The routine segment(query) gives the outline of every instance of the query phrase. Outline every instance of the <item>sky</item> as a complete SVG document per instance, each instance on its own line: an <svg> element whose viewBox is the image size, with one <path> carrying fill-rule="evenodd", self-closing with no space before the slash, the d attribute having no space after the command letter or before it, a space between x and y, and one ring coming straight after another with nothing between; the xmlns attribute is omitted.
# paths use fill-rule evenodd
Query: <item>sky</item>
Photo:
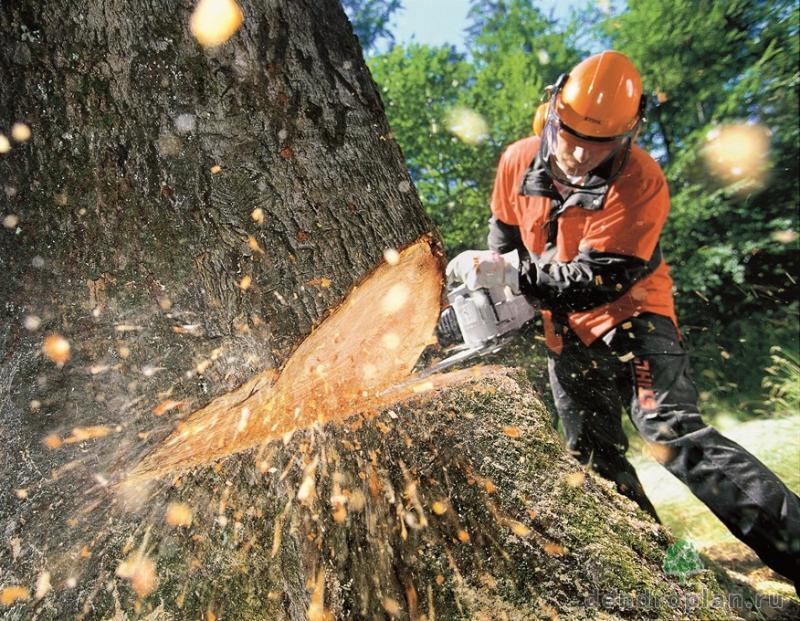
<svg viewBox="0 0 800 621"><path fill-rule="evenodd" d="M467 13L469 9L469 0L403 0L403 8L393 19L393 30L397 43L403 44L413 40L419 43L438 45L449 43L462 48L463 32L467 24ZM574 0L542 0L538 4L544 14L549 16L551 9L556 19L566 17L571 7L580 4Z"/></svg>

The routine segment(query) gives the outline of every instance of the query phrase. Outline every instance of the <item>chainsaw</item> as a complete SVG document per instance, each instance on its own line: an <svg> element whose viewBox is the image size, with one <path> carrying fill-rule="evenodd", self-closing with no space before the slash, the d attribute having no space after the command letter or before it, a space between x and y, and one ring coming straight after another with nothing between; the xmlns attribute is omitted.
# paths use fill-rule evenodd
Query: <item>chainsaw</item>
<svg viewBox="0 0 800 621"><path fill-rule="evenodd" d="M447 296L450 305L442 311L437 329L437 339L450 355L420 373L418 377L426 377L462 362L496 352L515 336L534 317L535 307L522 295L514 295L507 286L471 290L463 283L448 291Z"/></svg>

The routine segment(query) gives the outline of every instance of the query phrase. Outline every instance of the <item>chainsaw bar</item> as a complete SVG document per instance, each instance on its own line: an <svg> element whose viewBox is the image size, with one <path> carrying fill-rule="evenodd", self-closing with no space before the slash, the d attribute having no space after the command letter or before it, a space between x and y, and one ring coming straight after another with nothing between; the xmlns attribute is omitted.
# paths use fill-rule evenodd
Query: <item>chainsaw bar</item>
<svg viewBox="0 0 800 621"><path fill-rule="evenodd" d="M448 357L410 377L398 384L385 389L378 394L380 396L399 389L405 386L417 384L422 380L432 375L443 371L462 362L494 353L498 351L514 338L515 334L510 333L497 338L481 347L469 348L463 345L456 347L459 351Z"/></svg>
<svg viewBox="0 0 800 621"><path fill-rule="evenodd" d="M470 348L465 348L442 360L428 368L420 372L416 377L421 379L442 371L455 365L473 358L479 358L494 353L498 351L514 338L515 333L508 333L480 347Z"/></svg>

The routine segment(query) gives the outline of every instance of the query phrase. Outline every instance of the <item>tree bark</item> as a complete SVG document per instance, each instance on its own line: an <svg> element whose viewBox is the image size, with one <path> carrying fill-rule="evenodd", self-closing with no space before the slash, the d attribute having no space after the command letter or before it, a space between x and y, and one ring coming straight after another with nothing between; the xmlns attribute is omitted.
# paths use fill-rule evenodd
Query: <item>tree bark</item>
<svg viewBox="0 0 800 621"><path fill-rule="evenodd" d="M277 376L309 334L382 262L386 248L404 249L421 238L435 258L440 252L385 120L381 103L340 5L332 0L261 0L244 5L244 26L229 42L211 52L196 45L187 28L192 2L172 0L50 1L19 0L0 4L0 26L7 40L0 50L0 123L25 122L34 133L0 158L4 228L0 237L2 320L0 331L1 591L8 618L294 619L317 618L553 618L558 612L574 619L595 602L615 618L628 616L623 603L603 604L597 597L622 588L682 596L714 581L704 576L688 588L667 581L658 567L669 538L605 485L577 473L532 392L503 370L465 371L446 380L450 387L426 392L375 415L312 423L209 466L163 472L145 488L123 486L126 475L156 450L185 417L271 371ZM44 336L57 334L71 345L67 353L42 352ZM669 602L663 599L641 618L669 615Z"/></svg>

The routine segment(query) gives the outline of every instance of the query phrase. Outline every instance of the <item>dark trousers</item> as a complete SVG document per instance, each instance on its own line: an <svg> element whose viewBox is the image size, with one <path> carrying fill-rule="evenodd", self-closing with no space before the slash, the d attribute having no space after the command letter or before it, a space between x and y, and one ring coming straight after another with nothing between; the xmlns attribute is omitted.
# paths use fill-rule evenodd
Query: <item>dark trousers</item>
<svg viewBox="0 0 800 621"><path fill-rule="evenodd" d="M670 319L655 314L644 314L624 322L587 348L571 333L566 334L561 355L551 353L548 366L552 391L569 449L579 460L616 485L617 489L658 520L656 512L643 490L634 469L625 456L628 445L621 423L621 412L627 408L632 421L643 438L653 445L657 459L715 514L735 536L752 548L767 565L797 583L800 579L800 498L786 487L781 480L753 455L703 422L697 406L697 392L688 374L688 355Z"/></svg>

